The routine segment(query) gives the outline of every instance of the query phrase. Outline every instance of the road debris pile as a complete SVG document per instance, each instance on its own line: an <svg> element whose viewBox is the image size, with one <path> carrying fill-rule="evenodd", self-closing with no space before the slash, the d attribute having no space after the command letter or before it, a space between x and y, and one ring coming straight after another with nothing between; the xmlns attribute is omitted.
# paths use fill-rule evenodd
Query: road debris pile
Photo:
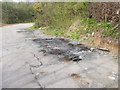
<svg viewBox="0 0 120 90"><path fill-rule="evenodd" d="M59 56L60 60L71 61L78 62L84 59L86 55L88 56L92 56L87 54L91 54L95 52L95 49L80 43L74 41L74 42L68 39L66 39L61 37L57 37L55 38L40 38L34 39L32 40L40 45L41 46L37 47L41 49L37 52L44 53L42 54L47 55L51 54L54 55Z"/></svg>

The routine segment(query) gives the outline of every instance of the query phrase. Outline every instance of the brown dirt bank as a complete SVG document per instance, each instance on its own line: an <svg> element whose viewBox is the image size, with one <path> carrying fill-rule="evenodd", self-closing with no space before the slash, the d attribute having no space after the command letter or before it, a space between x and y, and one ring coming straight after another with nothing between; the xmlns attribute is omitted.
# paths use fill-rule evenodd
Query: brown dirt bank
<svg viewBox="0 0 120 90"><path fill-rule="evenodd" d="M107 49L112 53L115 55L120 55L119 48L120 48L119 43L120 42L116 39L114 39L110 37L106 37L101 34L97 32L98 33L94 33L94 35L91 35L88 40L83 40L82 43L89 45L91 45L98 48L102 48Z"/></svg>

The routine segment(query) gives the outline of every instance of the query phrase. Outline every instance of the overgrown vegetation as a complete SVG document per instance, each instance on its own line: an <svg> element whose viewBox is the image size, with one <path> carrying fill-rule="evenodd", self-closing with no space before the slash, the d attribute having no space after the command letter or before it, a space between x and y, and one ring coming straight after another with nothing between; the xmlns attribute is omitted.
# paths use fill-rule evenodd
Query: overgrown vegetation
<svg viewBox="0 0 120 90"><path fill-rule="evenodd" d="M76 2L56 3L50 2L52 3L35 3L34 6L35 11L37 12L35 24L33 27L33 28L46 27L50 27L48 28L44 31L48 34L59 36L63 36L72 38L73 39L78 39L82 36L81 35L94 32L99 32L105 35L106 36L112 36L114 38L118 38L118 27L115 26L119 24L118 21L109 21L113 19L109 18L102 18L102 20L98 20L99 18L97 19L93 17L95 17L95 13L98 15L98 12L96 12L89 11L91 10L95 11L89 7L89 6L93 5L93 4L86 2L82 2L78 3ZM69 30L70 26L77 20L79 20L79 24L76 26L77 28L73 30ZM99 5L97 2L97 4L95 3L94 5ZM91 14L93 14L94 15L92 18ZM112 4L110 3L110 5L114 5ZM101 3L99 4L102 5ZM102 13L101 15L103 15ZM108 15L108 12L107 13ZM115 27L117 28L114 28Z"/></svg>
<svg viewBox="0 0 120 90"><path fill-rule="evenodd" d="M35 25L39 26L37 27L45 26L49 26L49 27L54 29L55 28L60 29L58 28L66 30L72 23L73 22L74 22L76 18L82 14L83 16L87 14L88 13L84 13L82 12L83 10L86 11L86 7L87 3L75 3L69 2L65 3L59 2L61 3L50 2L52 3L36 3L34 6L35 9L38 13L36 17L37 19L36 18L36 23Z"/></svg>
<svg viewBox="0 0 120 90"><path fill-rule="evenodd" d="M31 22L34 20L32 19L35 12L33 9L33 3L29 3L21 2L17 3L13 2L1 2L2 4L2 23L8 24L17 23L27 22Z"/></svg>

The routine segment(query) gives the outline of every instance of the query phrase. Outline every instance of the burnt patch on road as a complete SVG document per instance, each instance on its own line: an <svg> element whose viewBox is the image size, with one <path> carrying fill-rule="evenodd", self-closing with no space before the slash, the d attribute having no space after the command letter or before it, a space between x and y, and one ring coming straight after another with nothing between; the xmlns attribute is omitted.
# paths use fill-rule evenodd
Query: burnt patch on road
<svg viewBox="0 0 120 90"><path fill-rule="evenodd" d="M63 38L36 38L38 39L33 39L33 41L39 44L41 48L45 48L38 51L41 52L45 53L45 55L49 55L50 54L58 56L59 56L63 57L59 59L62 61L66 61L65 62L71 61L78 62L82 60L83 58L82 59L83 53L81 52L85 51L89 52L90 51L90 47L83 45L85 44L77 43L77 44L73 42L70 41L70 40Z"/></svg>
<svg viewBox="0 0 120 90"><path fill-rule="evenodd" d="M65 50L57 49L51 49L49 52L49 54L58 55L64 55L66 53Z"/></svg>
<svg viewBox="0 0 120 90"><path fill-rule="evenodd" d="M67 39L61 38L57 38L60 40L64 42L71 42Z"/></svg>
<svg viewBox="0 0 120 90"><path fill-rule="evenodd" d="M65 38L55 37L50 37L46 38L37 38L32 40L39 45L39 50L40 49L39 51L37 52L42 52L45 56L50 55L57 55L55 56L59 58L59 61L61 61L70 62L68 61L78 62L85 59L87 60L88 58L88 60L94 58L95 58L96 54L96 50L94 48L94 50L90 47L80 43L74 42L71 40ZM40 48L42 48L41 50Z"/></svg>

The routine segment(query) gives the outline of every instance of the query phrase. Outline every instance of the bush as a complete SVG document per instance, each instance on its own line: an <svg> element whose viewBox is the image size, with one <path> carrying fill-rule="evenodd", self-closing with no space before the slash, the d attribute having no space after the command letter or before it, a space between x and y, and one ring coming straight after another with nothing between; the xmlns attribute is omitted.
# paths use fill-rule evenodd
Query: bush
<svg viewBox="0 0 120 90"><path fill-rule="evenodd" d="M20 2L21 3L7 2L2 2L2 17L3 15L2 19L3 23L5 23L10 24L15 23L30 22L34 20L32 19L35 12L33 9L32 5L34 4L30 3L26 3Z"/></svg>
<svg viewBox="0 0 120 90"><path fill-rule="evenodd" d="M36 16L36 21L35 21L37 25L38 23L39 27L50 26L52 28L59 28L63 30L66 30L71 24L72 23L74 22L77 17L78 19L81 14L84 16L86 16L87 12L86 14L87 11L86 6L87 3L81 2L82 3L71 2L67 2L65 3L61 2L57 3L53 2L49 3L42 3L38 2L40 3L35 3L34 8L38 13Z"/></svg>

